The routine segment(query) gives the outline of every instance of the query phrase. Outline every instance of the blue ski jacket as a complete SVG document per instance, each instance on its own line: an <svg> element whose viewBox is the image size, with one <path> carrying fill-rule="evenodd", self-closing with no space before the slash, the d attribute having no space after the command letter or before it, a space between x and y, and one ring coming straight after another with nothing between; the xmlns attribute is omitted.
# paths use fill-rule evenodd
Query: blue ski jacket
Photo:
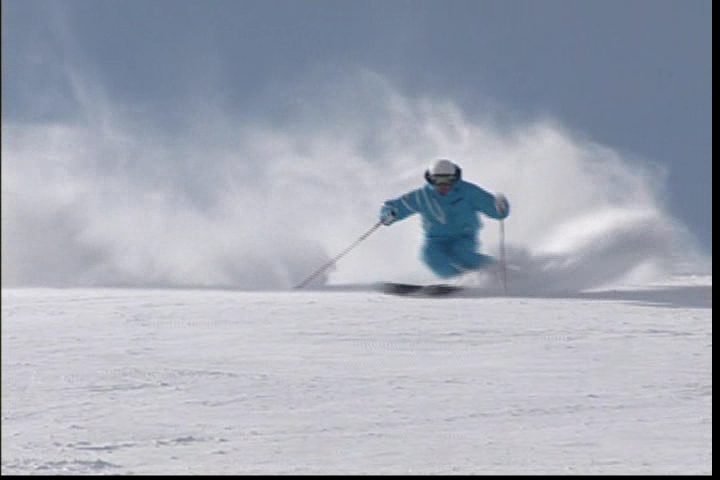
<svg viewBox="0 0 720 480"><path fill-rule="evenodd" d="M419 212L422 217L422 225L427 239L448 239L461 236L476 235L482 227L482 222L478 214L482 213L493 219L501 220L508 216L510 208L501 215L495 207L495 196L475 184L458 179L448 193L443 195L436 191L435 187L429 184L409 192L395 199L387 200L382 206L381 215L389 209L393 211L397 222Z"/></svg>

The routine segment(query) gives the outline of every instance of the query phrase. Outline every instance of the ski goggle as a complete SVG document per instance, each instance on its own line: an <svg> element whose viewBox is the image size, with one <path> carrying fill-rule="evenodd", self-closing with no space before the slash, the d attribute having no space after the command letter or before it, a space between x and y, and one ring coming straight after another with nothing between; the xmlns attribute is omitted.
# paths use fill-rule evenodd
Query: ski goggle
<svg viewBox="0 0 720 480"><path fill-rule="evenodd" d="M456 179L456 176L452 174L447 175L433 175L430 177L433 185L450 185L454 183Z"/></svg>

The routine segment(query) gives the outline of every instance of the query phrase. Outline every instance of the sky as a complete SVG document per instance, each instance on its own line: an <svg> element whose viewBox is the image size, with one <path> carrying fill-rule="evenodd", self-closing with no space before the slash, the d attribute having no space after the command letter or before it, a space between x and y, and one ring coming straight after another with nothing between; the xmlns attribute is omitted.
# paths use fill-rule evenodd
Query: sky
<svg viewBox="0 0 720 480"><path fill-rule="evenodd" d="M2 288L2 475L344 474L663 475L712 475L712 278L686 276L664 284L568 296L501 297L476 290L473 296L437 299L396 297L365 289L257 292L208 290Z"/></svg>
<svg viewBox="0 0 720 480"><path fill-rule="evenodd" d="M497 223L488 220L482 234L483 251L494 255L506 243L512 264L593 288L638 271L711 271L712 239L711 190L712 10L710 1L367 1L143 1L7 0L2 2L2 286L189 286L273 289L293 286L350 245L376 222L381 202L422 185L422 173L435 158L449 158L461 165L465 179L507 196L513 209L501 240ZM419 223L410 220L378 231L319 279L320 283L362 283L382 279L427 280L428 272L418 263Z"/></svg>

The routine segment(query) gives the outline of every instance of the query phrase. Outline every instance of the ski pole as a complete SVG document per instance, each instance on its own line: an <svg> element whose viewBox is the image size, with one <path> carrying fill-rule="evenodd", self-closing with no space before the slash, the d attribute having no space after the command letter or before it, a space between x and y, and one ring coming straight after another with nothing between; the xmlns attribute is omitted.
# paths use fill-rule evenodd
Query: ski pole
<svg viewBox="0 0 720 480"><path fill-rule="evenodd" d="M504 220L500 220L500 258L502 274L502 279L504 292L507 296L507 275L505 255L505 243L504 236L505 238L504 229Z"/></svg>
<svg viewBox="0 0 720 480"><path fill-rule="evenodd" d="M345 255L362 241L368 237L382 225L382 221L378 221L374 226L362 235L352 244L348 247L342 252L317 270L308 277L294 288L301 288L304 286L317 276L335 263L342 257Z"/></svg>

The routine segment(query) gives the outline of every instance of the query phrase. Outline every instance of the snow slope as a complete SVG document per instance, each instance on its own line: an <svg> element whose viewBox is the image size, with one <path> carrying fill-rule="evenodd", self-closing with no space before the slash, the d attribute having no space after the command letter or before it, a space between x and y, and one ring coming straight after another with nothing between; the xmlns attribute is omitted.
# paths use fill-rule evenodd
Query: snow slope
<svg viewBox="0 0 720 480"><path fill-rule="evenodd" d="M712 277L684 277L662 285L561 295L500 295L480 292L457 298L430 299L387 296L365 288L276 291L99 289L2 289L2 474L659 474L712 474Z"/></svg>

